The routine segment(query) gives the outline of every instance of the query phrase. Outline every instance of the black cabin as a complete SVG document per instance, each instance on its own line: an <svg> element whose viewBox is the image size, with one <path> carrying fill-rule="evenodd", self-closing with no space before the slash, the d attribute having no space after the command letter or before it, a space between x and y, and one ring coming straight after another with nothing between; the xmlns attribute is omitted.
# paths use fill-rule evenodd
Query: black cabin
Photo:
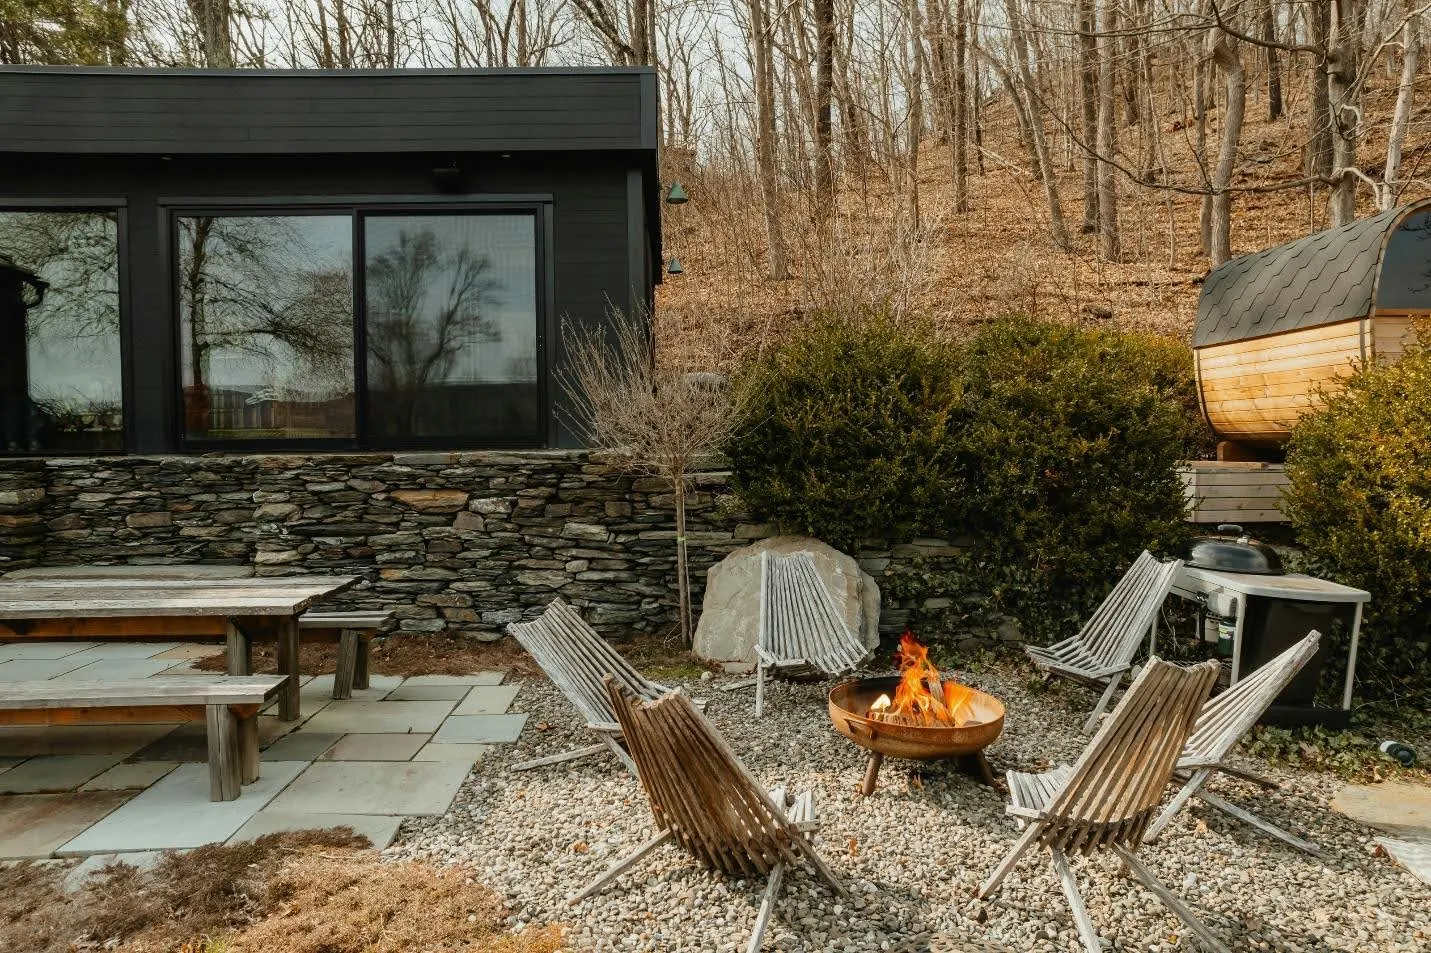
<svg viewBox="0 0 1431 953"><path fill-rule="evenodd" d="M0 70L0 334L8 370L0 394L0 454L558 447L577 444L558 414L561 325L600 322L608 308L649 308L660 261L655 75L650 69L311 71L218 71L11 67Z"/></svg>

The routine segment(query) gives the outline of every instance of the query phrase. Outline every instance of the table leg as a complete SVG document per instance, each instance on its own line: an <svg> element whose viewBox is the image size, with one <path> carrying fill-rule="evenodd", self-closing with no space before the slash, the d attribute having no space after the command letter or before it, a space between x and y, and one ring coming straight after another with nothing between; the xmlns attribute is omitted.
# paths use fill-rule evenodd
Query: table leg
<svg viewBox="0 0 1431 953"><path fill-rule="evenodd" d="M236 619L228 619L226 625L226 670L228 675L243 676L252 675L252 644L248 634Z"/></svg>
<svg viewBox="0 0 1431 953"><path fill-rule="evenodd" d="M297 617L290 617L282 620L279 624L277 650L278 673L289 676L279 696L279 718L283 721L294 721L300 717L299 630Z"/></svg>

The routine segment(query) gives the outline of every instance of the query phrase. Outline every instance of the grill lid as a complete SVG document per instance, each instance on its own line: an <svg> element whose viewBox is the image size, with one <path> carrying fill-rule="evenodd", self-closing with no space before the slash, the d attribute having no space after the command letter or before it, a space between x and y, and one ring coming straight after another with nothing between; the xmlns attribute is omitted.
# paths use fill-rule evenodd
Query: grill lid
<svg viewBox="0 0 1431 953"><path fill-rule="evenodd" d="M1217 528L1218 536L1196 538L1191 543L1186 565L1199 568L1246 574L1267 575L1280 575L1285 573L1280 557L1272 547L1255 540L1237 524L1220 524Z"/></svg>

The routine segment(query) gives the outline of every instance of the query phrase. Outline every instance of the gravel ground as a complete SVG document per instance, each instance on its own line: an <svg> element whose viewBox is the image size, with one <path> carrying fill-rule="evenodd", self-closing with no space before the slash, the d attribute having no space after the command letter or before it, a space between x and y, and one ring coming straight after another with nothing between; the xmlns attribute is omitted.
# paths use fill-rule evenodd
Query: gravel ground
<svg viewBox="0 0 1431 953"><path fill-rule="evenodd" d="M719 679L684 683L690 694L711 699L707 712L759 780L796 791L813 787L823 828L815 843L857 898L841 901L805 870L788 877L763 949L793 951L975 950L977 941L1000 943L1017 952L1082 949L1046 854L1029 852L990 902L974 900L971 893L1012 844L1017 829L1004 812L1004 796L942 766L886 761L876 795L864 800L854 793L864 766L863 753L833 730L824 711L827 686L777 683L768 695L765 719L752 719L752 692L718 692ZM390 855L468 867L473 877L505 894L513 911L512 924L564 923L572 949L743 951L765 886L708 873L673 845L661 847L602 894L570 908L565 901L654 831L642 790L609 756L512 774L508 764L590 743L573 710L546 680L528 679L513 707L532 714L522 738L474 772L447 815L409 823ZM1326 807L1341 782L1328 775L1287 772L1250 762L1246 765L1285 782L1279 794L1226 778L1214 783L1217 791L1325 847L1331 859L1327 864L1281 845L1195 802L1141 856L1235 950L1425 952L1431 949L1431 888L1380 855L1369 832ZM1085 741L1076 729L1094 698L1070 686L1031 696L1020 676L985 671L960 678L1002 698L1009 711L1002 737L987 752L996 769L1036 770L1077 756ZM1151 951L1196 949L1191 933L1140 885L1119 876L1115 859L1074 859L1088 906L1108 949Z"/></svg>

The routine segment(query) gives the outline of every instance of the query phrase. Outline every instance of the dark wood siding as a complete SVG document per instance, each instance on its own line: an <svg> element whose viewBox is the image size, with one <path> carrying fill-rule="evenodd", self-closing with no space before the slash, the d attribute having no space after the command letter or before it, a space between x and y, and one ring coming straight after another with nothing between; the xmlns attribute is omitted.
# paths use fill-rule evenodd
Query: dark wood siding
<svg viewBox="0 0 1431 953"><path fill-rule="evenodd" d="M13 67L0 69L0 152L96 154L199 154L216 155L625 150L655 149L655 81L650 69L482 71L235 71L66 69Z"/></svg>
<svg viewBox="0 0 1431 953"><path fill-rule="evenodd" d="M552 153L503 159L491 155L437 154L237 159L201 158L88 158L81 156L19 156L9 160L0 199L125 199L127 259L122 264L126 356L128 445L134 452L161 452L176 447L178 414L173 304L167 258L170 239L163 230L162 202L183 200L220 205L227 199L263 199L278 207L309 199L356 204L388 199L469 201L475 197L550 195L552 256L548 265L552 294L547 309L548 328L555 332L562 320L584 325L602 321L607 300L627 310L645 297L649 289L629 286L633 272L628 210L629 170L644 166L643 154L612 152L578 155ZM454 161L465 171L471 195L436 196L431 169ZM560 401L560 385L552 374L560 364L560 348L549 333L547 387L553 403ZM552 442L560 446L579 446L577 437L558 425ZM642 260L633 273L649 278ZM638 245L633 252L644 259L646 251Z"/></svg>

